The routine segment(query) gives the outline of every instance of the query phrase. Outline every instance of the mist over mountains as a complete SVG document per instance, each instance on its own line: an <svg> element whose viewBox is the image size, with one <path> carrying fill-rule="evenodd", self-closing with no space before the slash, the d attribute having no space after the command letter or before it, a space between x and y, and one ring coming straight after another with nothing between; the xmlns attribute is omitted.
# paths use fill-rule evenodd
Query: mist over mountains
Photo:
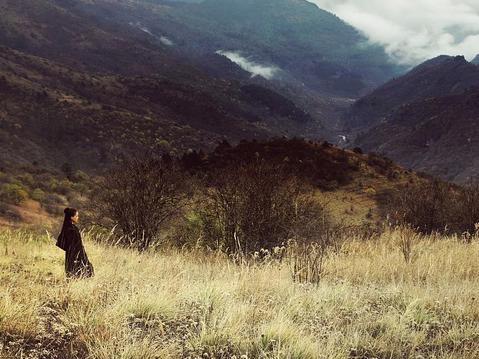
<svg viewBox="0 0 479 359"><path fill-rule="evenodd" d="M135 143L133 147L168 143L167 150L211 146L216 139L227 138L233 141L279 135L330 138L339 122L339 114L352 97L358 97L399 70L389 63L381 47L372 46L353 28L334 16L308 3L289 0L265 1L258 7L255 1L207 1L200 3L161 1L86 1L46 0L35 2L1 0L0 43L4 46L1 72L4 95L2 103L5 125L3 129L7 138L18 124L32 145L43 150L49 147L39 143L46 135L45 130L49 126L56 129L56 146L63 148L75 136L75 142L85 148L86 158L91 159L110 152L110 148L130 148L122 140ZM69 151L58 151L59 155L43 155L57 163L68 160L84 163L83 156L70 160ZM126 136L95 135L112 127L113 117ZM153 128L140 134L131 130L148 121ZM10 162L15 147L6 141L5 161ZM48 110L48 126L44 125L45 115L33 120L32 115ZM152 131L167 122L170 130ZM186 140L181 131L189 134Z"/></svg>
<svg viewBox="0 0 479 359"><path fill-rule="evenodd" d="M450 55L464 55L469 61L477 54L479 47L479 2L472 0L443 0L434 2L426 0L404 0L398 1L364 0L308 0L320 7L336 14L363 32L371 42L384 46L387 52L396 62L411 66L414 66L426 60L443 54Z"/></svg>
<svg viewBox="0 0 479 359"><path fill-rule="evenodd" d="M455 105L476 108L471 94L479 80L477 57L469 63L464 57L440 56L427 61L408 72L406 67L395 62L388 47L331 13L308 1L290 0L217 0L189 1L145 0L132 2L125 0L72 1L68 0L16 1L0 0L1 88L2 137L25 136L26 148L20 152L11 140L2 142L4 163L29 162L28 153L38 153L38 159L48 158L48 164L56 166L66 161L75 161L79 167L99 164L98 157L107 162L120 152L143 148L174 152L195 148L211 149L218 140L264 139L273 136L301 137L326 140L346 146L362 145L367 150L383 152L406 165L449 178L463 178L463 166L450 170L437 170L441 160L433 166L419 159L429 151L409 152L404 141L391 141L403 131L387 127L401 118L409 117L408 126L417 127L427 118L438 116L433 105L453 96ZM74 158L67 149L71 142L82 148L85 155ZM422 101L428 101L420 116L412 108L420 108ZM451 132L448 127L441 132L441 138L447 138ZM62 151L53 151L51 133L55 134L54 144ZM461 96L470 99L461 105ZM455 162L461 163L459 152Z"/></svg>
<svg viewBox="0 0 479 359"><path fill-rule="evenodd" d="M165 35L177 45L175 49L213 73L218 72L217 67L211 63L211 56L219 51L236 53L249 60L267 67L281 69L275 78L314 90L324 94L356 97L383 82L399 72L400 68L390 63L383 49L379 46L370 44L358 31L335 16L305 1L277 0L247 1L228 0L222 1L206 0L200 3L168 2L155 1L162 9L153 14L143 6L136 8L134 12L129 11L128 16L133 17L153 33ZM120 22L126 21L125 14L109 7L109 16ZM221 76L228 75L220 72Z"/></svg>
<svg viewBox="0 0 479 359"><path fill-rule="evenodd" d="M472 33L479 22L474 12L475 0L239 0L0 0L0 358L61 359L123 358L300 359L348 358L353 359L391 358L479 359L479 260L479 56ZM430 16L422 10L435 7ZM458 51L466 43L468 52Z"/></svg>

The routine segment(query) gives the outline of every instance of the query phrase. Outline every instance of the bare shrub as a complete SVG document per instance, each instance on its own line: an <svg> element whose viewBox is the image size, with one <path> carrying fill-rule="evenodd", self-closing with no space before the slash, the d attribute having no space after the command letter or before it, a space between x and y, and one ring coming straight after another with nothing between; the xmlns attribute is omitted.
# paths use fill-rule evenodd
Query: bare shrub
<svg viewBox="0 0 479 359"><path fill-rule="evenodd" d="M327 246L320 242L303 242L299 243L295 242L288 246L288 257L293 281L301 283L309 283L318 284L323 276L324 268L324 260L327 254Z"/></svg>
<svg viewBox="0 0 479 359"><path fill-rule="evenodd" d="M314 203L313 199L305 194L305 187L293 177L286 174L282 167L258 160L251 163L227 168L216 172L208 180L204 195L205 199L200 210L204 236L204 245L242 257L245 257L263 249L270 251L275 247L285 245L291 238L310 236L312 232L321 230L317 227L313 227L312 213L319 218L324 215L324 208Z"/></svg>
<svg viewBox="0 0 479 359"><path fill-rule="evenodd" d="M337 228L333 227L329 213L324 206L318 203L318 200L307 194L298 198L295 216L295 222L291 228L291 239L287 247L287 257L290 267L293 281L301 283L311 283L318 284L323 276L324 270L324 261L329 253L330 249L337 244L338 237L336 232Z"/></svg>
<svg viewBox="0 0 479 359"><path fill-rule="evenodd" d="M404 227L396 230L397 236L397 244L403 256L405 262L409 264L413 261L414 257L414 247L415 243L419 240L419 236L420 236L417 232L412 229L408 227Z"/></svg>
<svg viewBox="0 0 479 359"><path fill-rule="evenodd" d="M95 213L100 217L99 222L103 224L107 222L110 227L117 226L122 232L120 239L122 243L136 246L141 250L147 249L154 241L158 240L161 232L164 228L165 223L180 211L186 198L185 181L181 171L172 163L153 157L147 157L143 159L128 159L114 167L101 179L93 196Z"/></svg>
<svg viewBox="0 0 479 359"><path fill-rule="evenodd" d="M470 236L477 232L477 225L479 222L479 182L475 182L469 182L461 189L460 194L459 204L457 207L457 215L460 222L458 228L463 232L467 232Z"/></svg>
<svg viewBox="0 0 479 359"><path fill-rule="evenodd" d="M291 271L293 281L301 283L309 283L318 284L322 278L324 273L324 262L337 240L337 231L333 229L329 221L325 222L320 220L322 225L318 229L317 233L311 234L310 236L297 238L291 241L288 246L287 256Z"/></svg>
<svg viewBox="0 0 479 359"><path fill-rule="evenodd" d="M296 232L296 236L288 243L286 256L290 268L293 281L301 283L306 283L319 284L325 273L325 260L332 255L342 253L344 244L353 238L357 240L364 241L376 238L380 235L381 231L368 225L354 226L347 226L343 224L335 224L331 219L329 213L326 208L320 205L316 201L304 206L309 213L304 218L304 222L299 226L301 233Z"/></svg>
<svg viewBox="0 0 479 359"><path fill-rule="evenodd" d="M410 263L412 255L412 242L411 237L407 236L403 236L401 237L400 246L405 262L407 263Z"/></svg>
<svg viewBox="0 0 479 359"><path fill-rule="evenodd" d="M443 231L457 227L457 216L456 212L457 204L457 193L449 184L438 181L433 182L426 182L408 186L399 191L390 198L388 212L395 224L408 225L413 227L424 233L431 233L435 231Z"/></svg>
<svg viewBox="0 0 479 359"><path fill-rule="evenodd" d="M439 181L425 182L420 184L410 185L397 192L390 200L387 211L394 223L407 226L411 226L423 233L442 232L468 233L473 234L476 230L476 225L479 221L479 184L474 181L462 187Z"/></svg>

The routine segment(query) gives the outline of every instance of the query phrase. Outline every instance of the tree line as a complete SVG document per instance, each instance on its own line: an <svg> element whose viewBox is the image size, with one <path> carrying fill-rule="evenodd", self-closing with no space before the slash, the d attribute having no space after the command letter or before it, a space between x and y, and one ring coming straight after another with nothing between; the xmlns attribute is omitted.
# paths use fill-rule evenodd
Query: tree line
<svg viewBox="0 0 479 359"><path fill-rule="evenodd" d="M198 246L238 256L245 257L287 246L291 242L303 244L327 244L334 240L331 234L338 230L330 213L318 198L318 189L332 190L328 183L348 183L351 174L358 168L344 157L344 152L339 151L333 161L329 152L329 144L314 144L294 139L268 142L267 146L253 142L240 144L235 148L224 142L209 156L193 151L177 159L168 155L158 156L149 154L122 159L98 181L91 197L93 211L96 215L95 222L105 227L116 229L118 242L145 250L154 245L168 241L180 246ZM476 232L479 213L479 184L460 186L424 178L390 193L382 207L384 216L391 223L410 227L422 233L441 232L472 233Z"/></svg>

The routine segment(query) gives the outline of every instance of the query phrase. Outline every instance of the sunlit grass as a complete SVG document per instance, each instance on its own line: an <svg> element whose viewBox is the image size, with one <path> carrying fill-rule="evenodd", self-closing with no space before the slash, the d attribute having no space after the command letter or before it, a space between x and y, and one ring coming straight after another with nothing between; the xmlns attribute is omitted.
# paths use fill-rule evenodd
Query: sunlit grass
<svg viewBox="0 0 479 359"><path fill-rule="evenodd" d="M400 246L402 238L411 233L403 230L388 230L379 238L365 241L353 236L326 259L323 277L318 285L293 283L288 262L237 266L222 256L171 250L162 252L141 254L128 249L101 246L85 237L85 246L97 273L93 279L66 281L63 272L63 253L46 234L6 230L0 233L0 316L0 357L15 358L23 356L61 358L182 358L190 357L249 358L479 358L479 240L465 243L456 238L414 236L411 246L411 260L406 262Z"/></svg>

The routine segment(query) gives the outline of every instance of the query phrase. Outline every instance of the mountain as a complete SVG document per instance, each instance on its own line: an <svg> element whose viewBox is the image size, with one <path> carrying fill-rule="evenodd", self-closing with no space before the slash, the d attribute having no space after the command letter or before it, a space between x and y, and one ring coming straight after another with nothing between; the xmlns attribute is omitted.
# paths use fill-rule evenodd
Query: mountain
<svg viewBox="0 0 479 359"><path fill-rule="evenodd" d="M288 99L275 92L257 85L241 85L236 83L216 80L189 72L173 80L160 75L148 76L94 75L78 71L45 59L6 48L0 48L0 132L3 138L0 159L3 163L39 162L49 166L58 166L67 161L81 168L92 168L104 165L120 153L148 149L176 152L192 148L209 148L224 137L236 142L245 138L263 138L284 134L288 127L303 128L312 125L312 118Z"/></svg>
<svg viewBox="0 0 479 359"><path fill-rule="evenodd" d="M386 155L401 164L419 171L423 171L451 181L464 182L479 177L479 87L468 89L465 93L421 100L404 105L388 117L387 120L361 135L356 140L356 144L366 151L375 151Z"/></svg>
<svg viewBox="0 0 479 359"><path fill-rule="evenodd" d="M320 120L335 116L335 106L332 101L307 94L298 98L296 91L290 87L271 86L266 79L237 76L226 78L211 75L193 61L162 43L152 40L151 36L135 26L110 19L107 15L126 13L131 4L134 13L139 5L125 1L100 1L93 3L86 1L46 0L37 2L0 0L0 45L0 130L3 138L0 158L2 165L36 163L54 166L69 162L80 168L101 167L119 153L148 148L156 148L163 151L180 152L189 148L211 148L218 141L226 138L233 141L274 136L309 134L313 136L327 133ZM158 4L154 9L163 9Z"/></svg>
<svg viewBox="0 0 479 359"><path fill-rule="evenodd" d="M471 63L476 64L474 65L479 65L479 55L477 55L472 61L471 59Z"/></svg>
<svg viewBox="0 0 479 359"><path fill-rule="evenodd" d="M212 0L183 2L156 0L131 1L127 0L45 0L33 2L26 0L0 0L0 74L2 95L0 105L2 142L0 159L2 164L43 163L48 166L58 166L66 162L85 169L100 168L121 153L149 149L178 153L189 148L211 148L219 140L259 139L274 136L302 136L334 140L342 111L355 96L384 81L399 70L389 62L382 48L370 44L359 32L333 15L304 0L265 0L260 2L249 0Z"/></svg>
<svg viewBox="0 0 479 359"><path fill-rule="evenodd" d="M389 64L383 50L369 44L357 31L334 16L305 1L285 0L255 2L234 0L193 2L108 0L45 0L33 2L25 0L0 0L0 58L2 137L10 139L2 143L1 162L5 164L39 162L53 167L68 161L80 168L100 167L120 153L144 148L175 152L191 148L210 148L221 139L233 141L284 135L332 138L339 121L339 114L354 96L391 76L397 68ZM19 149L18 141L25 143Z"/></svg>
<svg viewBox="0 0 479 359"><path fill-rule="evenodd" d="M175 61L162 49L142 39L142 34L129 31L124 27L119 26L107 21L99 21L91 15L78 10L83 1L57 0L44 0L32 2L25 0L14 1L0 0L2 15L0 19L0 44L26 53L51 60L76 69L80 71L89 71L131 74L150 73L153 67L158 72L163 72L167 69L179 69L184 66L184 62Z"/></svg>
<svg viewBox="0 0 479 359"><path fill-rule="evenodd" d="M479 67L468 62L461 56L440 56L423 63L404 75L388 82L371 93L355 102L347 115L346 125L353 129L363 130L374 126L384 121L388 121L392 114L406 104L436 97L460 94L472 86L479 85Z"/></svg>
<svg viewBox="0 0 479 359"><path fill-rule="evenodd" d="M479 67L467 61L461 56L439 56L416 67L403 76L392 80L356 102L350 110L348 124L359 133L355 140L355 145L360 147L365 151L374 151L385 155L403 165L419 171L423 171L451 181L464 182L479 175L479 163L476 158L479 153L479 145L476 140L479 135Z"/></svg>
<svg viewBox="0 0 479 359"><path fill-rule="evenodd" d="M384 82L400 72L401 68L392 64L382 48L371 44L358 31L335 16L304 0L208 0L198 3L187 3L156 0L150 1L151 5L137 6L134 11L117 13L112 5L104 5L111 18L118 22L130 23L148 33L153 38L168 40L172 48L197 61L214 73L225 75L218 67L219 59L214 57L228 52L236 57L235 63L250 61L257 67L261 66L274 70L274 78L310 88L323 94L338 96L355 97ZM234 57L226 55L230 60Z"/></svg>
<svg viewBox="0 0 479 359"><path fill-rule="evenodd" d="M370 45L357 31L334 16L304 1L284 0L258 2L233 0L195 2L108 0L45 0L32 2L27 0L0 0L0 171L0 217L5 213L29 213L41 207L40 222L49 214L58 215L58 207L82 201L89 184L89 175L96 175L117 157L150 151L195 157L201 155L191 149L211 150L219 142L231 141L234 149L208 156L217 164L229 158L233 163L249 150L251 157L262 151L309 172L318 186L333 190L340 187L350 194L351 200L336 199L338 211L352 213L360 222L378 207L376 193L410 180L411 173L382 158L339 149L326 142L315 144L305 141L285 143L282 139L264 143L262 139L300 136L331 138L339 122L341 110L356 97L392 76L398 69L389 63L383 49Z"/></svg>

